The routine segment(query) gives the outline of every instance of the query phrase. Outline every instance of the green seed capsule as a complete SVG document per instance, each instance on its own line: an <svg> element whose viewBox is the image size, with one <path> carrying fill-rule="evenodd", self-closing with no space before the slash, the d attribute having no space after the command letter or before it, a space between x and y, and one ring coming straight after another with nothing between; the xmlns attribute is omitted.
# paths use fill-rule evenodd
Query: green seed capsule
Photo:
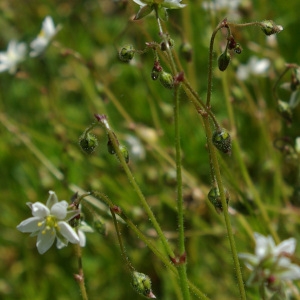
<svg viewBox="0 0 300 300"><path fill-rule="evenodd" d="M134 271L132 274L132 285L135 291L139 294L145 297L150 298L155 298L151 290L151 279L146 275L145 274Z"/></svg>
<svg viewBox="0 0 300 300"><path fill-rule="evenodd" d="M171 74L164 71L162 71L159 77L159 79L161 83L164 87L169 89L173 89L174 85L174 80L172 75Z"/></svg>
<svg viewBox="0 0 300 300"><path fill-rule="evenodd" d="M128 62L133 59L135 52L135 50L132 45L127 45L123 47L122 48L119 52L119 56L120 60L124 62Z"/></svg>
<svg viewBox="0 0 300 300"><path fill-rule="evenodd" d="M274 23L274 21L270 20L266 20L261 22L260 21L260 25L263 32L268 36L281 32L283 29L283 27Z"/></svg>
<svg viewBox="0 0 300 300"><path fill-rule="evenodd" d="M227 130L223 128L219 128L214 132L212 137L212 141L216 148L226 154L231 154L231 138Z"/></svg>
<svg viewBox="0 0 300 300"><path fill-rule="evenodd" d="M90 154L94 152L98 145L98 141L95 135L89 133L85 134L85 132L79 139L79 144L81 148L85 153Z"/></svg>
<svg viewBox="0 0 300 300"><path fill-rule="evenodd" d="M226 49L218 58L218 66L220 71L225 71L227 68L230 62L231 57L228 51Z"/></svg>

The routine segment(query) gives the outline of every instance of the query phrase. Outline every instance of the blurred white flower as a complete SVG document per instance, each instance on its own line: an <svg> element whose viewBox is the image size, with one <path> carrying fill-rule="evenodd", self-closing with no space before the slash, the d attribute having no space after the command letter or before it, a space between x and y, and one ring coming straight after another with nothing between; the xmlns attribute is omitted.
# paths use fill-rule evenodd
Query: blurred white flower
<svg viewBox="0 0 300 300"><path fill-rule="evenodd" d="M252 273L247 283L249 285L256 284L260 284L272 291L277 291L281 289L281 285L283 281L300 279L300 267L297 265L292 263L291 259L294 253L296 246L296 240L292 238L285 240L276 246L274 241L271 236L266 237L258 233L254 233L254 237L256 242L255 254L245 253L240 253L239 256L244 262L247 267L252 271Z"/></svg>
<svg viewBox="0 0 300 300"><path fill-rule="evenodd" d="M80 226L78 228L78 234L80 242L80 246L83 247L85 247L86 243L86 238L85 233L88 232L94 232L93 228L88 225L85 221L81 221L80 224Z"/></svg>
<svg viewBox="0 0 300 300"><path fill-rule="evenodd" d="M251 75L258 75L262 76L266 75L267 71L270 66L270 60L265 58L263 59L259 59L256 57L252 56L247 64L240 64L237 70L236 75L238 79L242 80L246 80Z"/></svg>
<svg viewBox="0 0 300 300"><path fill-rule="evenodd" d="M44 52L52 40L53 38L61 28L59 24L56 28L53 21L53 19L49 16L47 16L44 20L42 26L42 28L38 36L31 42L30 46L32 50L29 54L32 58L38 56Z"/></svg>
<svg viewBox="0 0 300 300"><path fill-rule="evenodd" d="M54 191L49 191L49 196L46 205L39 202L33 203L27 203L31 210L33 216L21 222L17 227L18 230L22 232L28 232L32 234L29 236L37 236L37 241L36 245L39 253L44 254L53 244L56 237L57 239L57 248L59 249L65 246L70 242L76 244L81 241L75 231L67 222L80 212L77 210L68 210L69 204L65 201L59 201Z"/></svg>
<svg viewBox="0 0 300 300"><path fill-rule="evenodd" d="M213 10L211 11L217 10L221 10L225 9L232 10L236 10L240 4L241 0L229 0L231 1L225 0L214 0L212 1L205 1L202 3L202 7L206 10Z"/></svg>
<svg viewBox="0 0 300 300"><path fill-rule="evenodd" d="M129 144L131 157L134 159L141 160L142 160L145 158L146 154L145 149L143 145L140 140L136 137L132 135L127 135L126 138L126 142Z"/></svg>
<svg viewBox="0 0 300 300"><path fill-rule="evenodd" d="M11 40L8 45L7 51L5 52L0 52L0 72L8 71L10 74L14 74L16 72L18 64L24 60L25 59L26 51L27 48L25 43L18 43L14 40Z"/></svg>

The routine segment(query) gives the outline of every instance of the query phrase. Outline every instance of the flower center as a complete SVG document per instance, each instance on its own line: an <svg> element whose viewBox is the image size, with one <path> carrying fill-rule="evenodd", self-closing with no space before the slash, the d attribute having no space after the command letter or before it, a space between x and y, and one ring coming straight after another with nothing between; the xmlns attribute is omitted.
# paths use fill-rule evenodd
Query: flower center
<svg viewBox="0 0 300 300"><path fill-rule="evenodd" d="M43 229L42 233L45 234L47 230L52 231L56 230L58 229L58 225L57 218L55 216L51 215L49 215L49 217L48 215L43 223L45 224L44 231ZM39 224L40 227L43 224Z"/></svg>

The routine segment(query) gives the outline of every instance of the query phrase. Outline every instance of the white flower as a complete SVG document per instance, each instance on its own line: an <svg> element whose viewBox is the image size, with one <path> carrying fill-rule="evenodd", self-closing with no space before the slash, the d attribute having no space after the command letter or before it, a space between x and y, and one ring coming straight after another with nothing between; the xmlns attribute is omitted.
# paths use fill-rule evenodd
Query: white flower
<svg viewBox="0 0 300 300"><path fill-rule="evenodd" d="M246 80L251 75L261 75L261 76L265 75L267 71L270 66L270 60L265 58L263 59L257 59L259 58L252 56L254 57L251 57L248 63L249 64L243 65L244 64L239 65L239 66L236 73L238 79L242 80Z"/></svg>
<svg viewBox="0 0 300 300"><path fill-rule="evenodd" d="M44 20L42 26L42 28L38 36L31 42L30 46L32 50L29 55L32 57L34 57L38 56L43 53L50 43L53 38L61 28L59 25L55 27L53 20L50 16L47 16Z"/></svg>
<svg viewBox="0 0 300 300"><path fill-rule="evenodd" d="M80 224L80 226L78 228L78 234L80 242L80 246L83 247L85 247L86 243L86 239L85 232L94 232L94 231L85 221L81 221Z"/></svg>
<svg viewBox="0 0 300 300"><path fill-rule="evenodd" d="M22 232L30 232L32 236L37 236L37 241L36 245L39 253L43 255L53 244L56 237L57 239L57 243L56 245L59 249L65 246L70 242L76 244L80 242L79 238L75 231L67 222L80 212L76 210L68 210L68 203L65 201L58 201L56 194L52 191L48 191L50 195L45 205L39 202L33 203L27 203L31 210L33 216L21 222L17 227L18 230Z"/></svg>
<svg viewBox="0 0 300 300"><path fill-rule="evenodd" d="M167 9L177 9L182 8L186 6L186 4L183 4L179 3L183 0L132 0L139 5L140 5L140 9L138 13L136 14L135 19L136 20L140 19L146 16L152 12L153 10L157 10L158 13L160 18L164 20L167 20L168 16L167 15Z"/></svg>
<svg viewBox="0 0 300 300"><path fill-rule="evenodd" d="M14 74L16 72L18 64L24 60L25 59L26 51L26 44L24 43L18 43L14 40L13 40L9 42L8 47L6 52L0 52L0 72L8 71L10 74Z"/></svg>
<svg viewBox="0 0 300 300"><path fill-rule="evenodd" d="M181 4L179 3L183 0L132 0L136 3L142 7L146 5L151 5L156 4L162 7L169 9L175 9L182 8L186 6L185 4Z"/></svg>
<svg viewBox="0 0 300 300"><path fill-rule="evenodd" d="M244 262L247 267L253 272L248 281L248 285L255 283L263 284L263 285L272 290L279 288L282 281L300 279L300 267L290 261L293 255L296 247L296 240L292 238L285 240L276 246L274 241L271 236L266 237L256 232L254 236L256 243L255 254L245 253L240 253L239 256Z"/></svg>

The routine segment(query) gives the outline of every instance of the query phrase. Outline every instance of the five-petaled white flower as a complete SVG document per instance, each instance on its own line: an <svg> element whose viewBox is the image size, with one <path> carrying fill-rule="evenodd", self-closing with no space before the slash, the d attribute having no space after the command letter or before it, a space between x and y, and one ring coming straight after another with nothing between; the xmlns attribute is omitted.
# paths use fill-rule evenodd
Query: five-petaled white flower
<svg viewBox="0 0 300 300"><path fill-rule="evenodd" d="M76 216L80 212L77 210L68 210L69 205L66 200L59 201L54 191L49 191L50 195L45 205L39 202L33 203L27 203L31 210L33 216L21 222L16 228L22 232L30 232L32 236L37 236L37 241L36 245L39 253L43 255L53 244L56 237L57 239L57 243L56 245L59 249L65 246L70 242L76 244L80 243L80 239L75 231L67 222Z"/></svg>
<svg viewBox="0 0 300 300"><path fill-rule="evenodd" d="M38 36L31 42L30 46L32 50L29 54L32 58L38 56L44 52L50 43L53 38L61 28L59 24L56 28L53 21L53 19L49 16L47 16L44 20L42 26L42 28Z"/></svg>
<svg viewBox="0 0 300 300"><path fill-rule="evenodd" d="M258 233L254 233L254 237L256 242L255 254L245 253L240 253L239 256L244 262L247 267L252 271L252 273L247 283L248 285L259 284L273 291L281 289L281 285L284 281L300 279L300 267L297 265L291 262L296 246L296 241L294 238L290 238L281 242L280 244L276 246L274 241L271 236L266 237Z"/></svg>
<svg viewBox="0 0 300 300"><path fill-rule="evenodd" d="M0 72L8 71L10 74L14 74L16 72L18 64L24 60L25 59L26 51L26 44L24 43L18 43L14 40L11 40L8 45L7 51L5 52L0 52Z"/></svg>
<svg viewBox="0 0 300 300"><path fill-rule="evenodd" d="M149 14L154 10L157 10L158 13L160 18L164 20L167 20L167 14L166 10L169 9L177 9L182 8L186 6L186 4L183 4L179 3L183 0L132 0L139 5L140 5L140 9L138 13L136 14L135 19L137 20L142 18Z"/></svg>

